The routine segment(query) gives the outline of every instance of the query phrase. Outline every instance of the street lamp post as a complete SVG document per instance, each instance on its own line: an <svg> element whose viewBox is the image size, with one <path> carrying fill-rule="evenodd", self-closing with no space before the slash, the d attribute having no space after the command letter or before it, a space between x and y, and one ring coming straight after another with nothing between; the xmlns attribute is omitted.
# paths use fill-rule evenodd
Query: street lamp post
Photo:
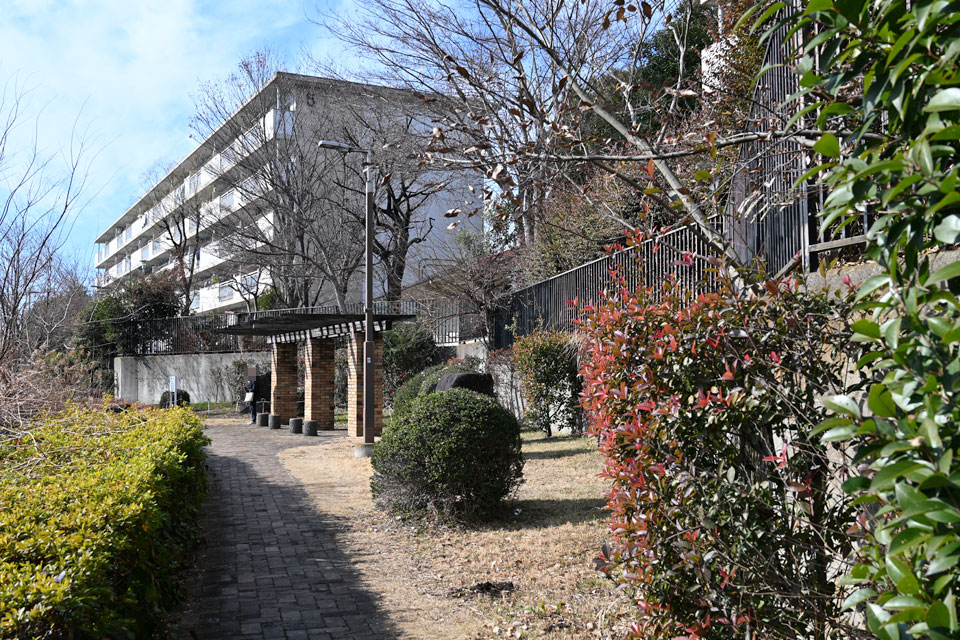
<svg viewBox="0 0 960 640"><path fill-rule="evenodd" d="M364 326L365 336L363 352L363 446L355 448L355 456L360 457L369 457L372 453L375 436L374 415L375 392L374 377L374 356L375 352L373 298L373 252L375 231L372 151L333 141L322 140L317 143L320 148L336 150L344 154L351 153L366 153L365 174L365 263Z"/></svg>

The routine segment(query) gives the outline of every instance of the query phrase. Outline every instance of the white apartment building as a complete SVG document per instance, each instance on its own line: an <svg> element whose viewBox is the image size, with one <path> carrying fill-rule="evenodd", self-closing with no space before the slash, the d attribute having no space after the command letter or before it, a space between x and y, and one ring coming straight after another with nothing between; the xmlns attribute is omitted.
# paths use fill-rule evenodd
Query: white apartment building
<svg viewBox="0 0 960 640"><path fill-rule="evenodd" d="M266 239L273 238L277 212L270 207L272 184L250 169L262 161L276 163L279 155L291 153L295 137L297 148L314 150L319 139L338 135L332 119L339 110L350 108L355 113L365 112L365 100L396 104L412 98L399 90L289 73L278 73L194 150L96 238L96 288L107 292L134 274L154 274L175 268L181 255L193 267L192 313L250 309L254 294L260 295L274 283L274 268L256 256L256 249L238 251L237 229L250 230L255 224ZM431 230L425 242L414 245L408 255L404 283L418 281L426 276L419 257L435 255L454 240L451 219L443 214L455 209L469 210L476 191L468 188L467 181L477 184L476 177L464 175L447 181L444 189L430 198L418 214L421 224L429 224ZM464 214L463 225L480 232L480 216L468 219ZM305 160L290 159L284 171L306 173L298 164ZM352 302L360 299L359 285L348 292ZM362 272L358 268L355 279L359 283ZM322 175L316 188L324 188Z"/></svg>

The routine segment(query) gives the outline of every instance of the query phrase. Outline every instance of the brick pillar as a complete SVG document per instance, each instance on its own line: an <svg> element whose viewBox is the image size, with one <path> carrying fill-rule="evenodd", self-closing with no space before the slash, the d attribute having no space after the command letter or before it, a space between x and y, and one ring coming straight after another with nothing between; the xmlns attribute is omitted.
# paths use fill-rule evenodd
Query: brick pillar
<svg viewBox="0 0 960 640"><path fill-rule="evenodd" d="M349 434L359 437L363 437L363 345L365 337L363 332L358 332L351 335L347 341L348 402L347 413L347 425ZM382 334L375 334L374 362L375 374L374 378L375 398L374 420L375 434L379 436L382 432L383 408Z"/></svg>
<svg viewBox="0 0 960 640"><path fill-rule="evenodd" d="M281 423L286 423L291 418L297 417L297 343L274 343L272 351L271 400L271 414L280 417Z"/></svg>
<svg viewBox="0 0 960 640"><path fill-rule="evenodd" d="M318 422L318 429L323 430L334 429L334 364L335 344L332 339L325 339L309 338L306 343L305 366L305 401L304 416L305 420L314 420Z"/></svg>

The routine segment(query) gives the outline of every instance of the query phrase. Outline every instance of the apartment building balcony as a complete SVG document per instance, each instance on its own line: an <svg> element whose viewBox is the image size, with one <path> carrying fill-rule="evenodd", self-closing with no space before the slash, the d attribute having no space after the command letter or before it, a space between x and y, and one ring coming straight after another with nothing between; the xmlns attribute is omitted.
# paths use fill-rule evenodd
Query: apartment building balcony
<svg viewBox="0 0 960 640"><path fill-rule="evenodd" d="M252 291L264 291L269 284L269 278L262 275L258 276L247 274L243 275L222 276L219 280L197 287L194 292L190 307L192 313L205 313L215 311L221 312L226 310L243 309L247 307L248 301L252 301Z"/></svg>
<svg viewBox="0 0 960 640"><path fill-rule="evenodd" d="M272 109L254 125L224 149L217 153L168 193L156 204L145 211L141 210L135 205L116 221L96 241L99 247L95 254L95 267L103 269L113 267L119 260L123 260L131 249L129 244L145 236L150 237L160 234L160 221L184 206L195 206L198 199L202 202L217 204L212 213L216 219L242 206L241 199L231 189L222 195L214 196L215 188L223 183L240 161L273 139L287 137L293 133L295 112ZM245 193L254 193L252 189L244 188ZM132 249L137 249L139 243L134 243Z"/></svg>

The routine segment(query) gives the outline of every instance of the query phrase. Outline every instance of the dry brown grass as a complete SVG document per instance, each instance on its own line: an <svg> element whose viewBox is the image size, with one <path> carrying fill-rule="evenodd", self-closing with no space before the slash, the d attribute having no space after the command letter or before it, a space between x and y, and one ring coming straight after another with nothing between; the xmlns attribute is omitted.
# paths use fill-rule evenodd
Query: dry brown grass
<svg viewBox="0 0 960 640"><path fill-rule="evenodd" d="M375 594L404 638L621 638L630 614L629 603L616 594L612 584L594 569L592 559L597 556L607 531L607 516L603 510L605 482L597 477L602 462L592 439L572 437L544 438L539 432L524 433L525 481L508 513L500 521L472 528L446 526L418 521L403 521L374 509L369 490L370 460L353 458L353 439L337 437L320 446L291 449L280 454L284 463L303 483L318 509L345 524L340 539L367 589ZM493 595L470 592L475 584L512 582L515 590Z"/></svg>

